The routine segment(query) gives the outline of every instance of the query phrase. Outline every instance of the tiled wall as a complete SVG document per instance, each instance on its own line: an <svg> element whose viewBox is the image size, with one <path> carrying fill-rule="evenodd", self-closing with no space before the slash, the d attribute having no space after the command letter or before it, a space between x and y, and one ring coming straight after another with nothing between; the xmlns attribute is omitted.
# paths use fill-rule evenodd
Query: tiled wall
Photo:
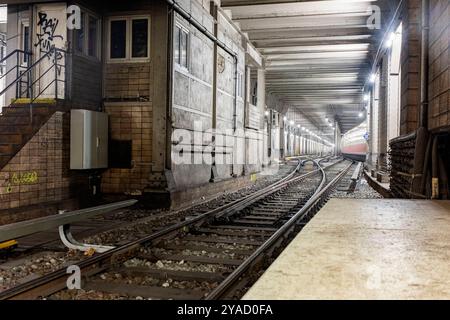
<svg viewBox="0 0 450 320"><path fill-rule="evenodd" d="M431 6L430 19L430 27L429 60L430 69L429 70L429 97L430 101L429 110L429 128L432 129L450 125L450 71L449 67L450 59L450 2L447 0L433 0L429 2Z"/></svg>
<svg viewBox="0 0 450 320"><path fill-rule="evenodd" d="M449 47L450 41L450 4L448 0L430 0L430 7L429 57L429 94L428 123L429 129L433 129L449 125L450 119L449 115L450 109L450 71L449 67L450 55ZM409 0L406 4L402 17L405 27L402 54L402 102L401 125L401 134L407 134L417 129L419 116L420 104L420 63L421 19L421 1L417 0Z"/></svg>
<svg viewBox="0 0 450 320"><path fill-rule="evenodd" d="M57 112L50 119L26 145L21 150L0 172L0 209L8 209L68 199L71 197L70 187L76 178L74 173L69 172L69 133L69 119L62 112Z"/></svg>
<svg viewBox="0 0 450 320"><path fill-rule="evenodd" d="M420 99L420 56L421 0L408 0L405 4L402 15L403 27L403 39L401 63L402 67L401 96L401 134L403 135L415 131L418 127Z"/></svg>
<svg viewBox="0 0 450 320"><path fill-rule="evenodd" d="M149 103L106 103L105 110L110 116L110 138L116 140L132 140L132 169L120 169L112 168L103 173L102 186L103 193L142 193L143 189L148 186L151 168L152 154L152 105Z"/></svg>
<svg viewBox="0 0 450 320"><path fill-rule="evenodd" d="M150 78L151 63L112 63L105 65L105 90L104 95L107 100L116 99L144 99L144 101L148 101L150 96Z"/></svg>

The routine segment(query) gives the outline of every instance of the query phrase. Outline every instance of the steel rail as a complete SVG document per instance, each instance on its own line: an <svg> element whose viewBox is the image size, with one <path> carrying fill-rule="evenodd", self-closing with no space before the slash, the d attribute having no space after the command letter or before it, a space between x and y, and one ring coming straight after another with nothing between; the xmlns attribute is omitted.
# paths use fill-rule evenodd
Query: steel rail
<svg viewBox="0 0 450 320"><path fill-rule="evenodd" d="M300 210L286 223L279 229L263 244L237 268L206 297L205 300L216 300L221 298L258 259L276 243L289 232L290 229L294 227L297 222L303 220L304 218L315 205L323 198L326 193L332 189L335 185L349 170L353 164L353 162L343 170L325 187L322 186L326 183L326 176L324 168L320 167L323 177L320 187L318 188L316 192Z"/></svg>
<svg viewBox="0 0 450 320"><path fill-rule="evenodd" d="M195 225L195 224L219 213L227 208L251 197L256 196L253 194L212 210L193 218L168 227L152 234L111 250L86 259L77 264L81 271L82 275L87 275L98 272L106 268L110 264L120 259L120 257L129 255L135 250L147 243L153 241L189 226ZM0 300L21 300L32 299L42 296L46 296L63 289L66 287L67 274L65 269L60 269L41 277L24 283L6 290L0 293ZM294 176L297 172L301 165L301 161L299 158L299 162L295 170L286 177L259 191L259 192L271 190L275 185L279 185L281 181ZM309 173L303 176L311 174Z"/></svg>
<svg viewBox="0 0 450 320"><path fill-rule="evenodd" d="M33 219L6 225L0 226L0 242L19 238L20 237L31 235L39 232L46 231L52 228L58 228L59 226L88 219L93 216L132 206L137 203L137 200L125 200L127 201L118 202L74 211L40 218Z"/></svg>
<svg viewBox="0 0 450 320"><path fill-rule="evenodd" d="M291 177L296 173L294 172L289 178L289 180L285 178L278 182L264 189L259 191L244 199L240 202L224 210L213 218L219 219L228 217L248 206L272 194L277 192L290 184L298 182L315 174L319 172L320 168L295 178ZM308 160L300 161L302 167L305 163L310 161L315 162L315 160L307 159ZM317 160L318 165L319 164L327 159L327 158ZM327 169L339 163L337 162L324 168Z"/></svg>

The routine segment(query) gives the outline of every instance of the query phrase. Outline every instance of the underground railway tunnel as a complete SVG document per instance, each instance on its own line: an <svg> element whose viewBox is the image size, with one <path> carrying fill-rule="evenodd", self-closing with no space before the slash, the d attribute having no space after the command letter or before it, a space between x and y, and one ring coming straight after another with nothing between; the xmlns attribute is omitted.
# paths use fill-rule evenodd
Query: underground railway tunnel
<svg viewBox="0 0 450 320"><path fill-rule="evenodd" d="M259 300L450 299L450 279L448 274L450 215L448 176L450 169L449 140L450 74L450 2L446 0L311 0L209 0L56 1L4 0L0 7L0 300L35 300Z"/></svg>

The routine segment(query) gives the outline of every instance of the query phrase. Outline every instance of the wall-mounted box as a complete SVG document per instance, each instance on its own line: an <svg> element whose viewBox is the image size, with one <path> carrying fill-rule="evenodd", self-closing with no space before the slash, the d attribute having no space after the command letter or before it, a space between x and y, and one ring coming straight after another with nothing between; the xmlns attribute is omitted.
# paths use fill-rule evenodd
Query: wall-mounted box
<svg viewBox="0 0 450 320"><path fill-rule="evenodd" d="M86 110L75 110L71 110L71 130L70 153L70 168L74 170L101 169L108 168L108 115L105 113L97 112Z"/></svg>

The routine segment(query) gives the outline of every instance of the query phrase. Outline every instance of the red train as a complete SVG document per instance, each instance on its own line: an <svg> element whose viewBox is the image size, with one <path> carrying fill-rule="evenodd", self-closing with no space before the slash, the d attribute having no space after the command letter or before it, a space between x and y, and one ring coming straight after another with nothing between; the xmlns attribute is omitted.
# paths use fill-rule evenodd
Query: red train
<svg viewBox="0 0 450 320"><path fill-rule="evenodd" d="M366 123L364 123L359 126L353 129L348 132L342 137L341 144L341 152L344 157L353 160L362 162L366 161L369 149L367 127Z"/></svg>

